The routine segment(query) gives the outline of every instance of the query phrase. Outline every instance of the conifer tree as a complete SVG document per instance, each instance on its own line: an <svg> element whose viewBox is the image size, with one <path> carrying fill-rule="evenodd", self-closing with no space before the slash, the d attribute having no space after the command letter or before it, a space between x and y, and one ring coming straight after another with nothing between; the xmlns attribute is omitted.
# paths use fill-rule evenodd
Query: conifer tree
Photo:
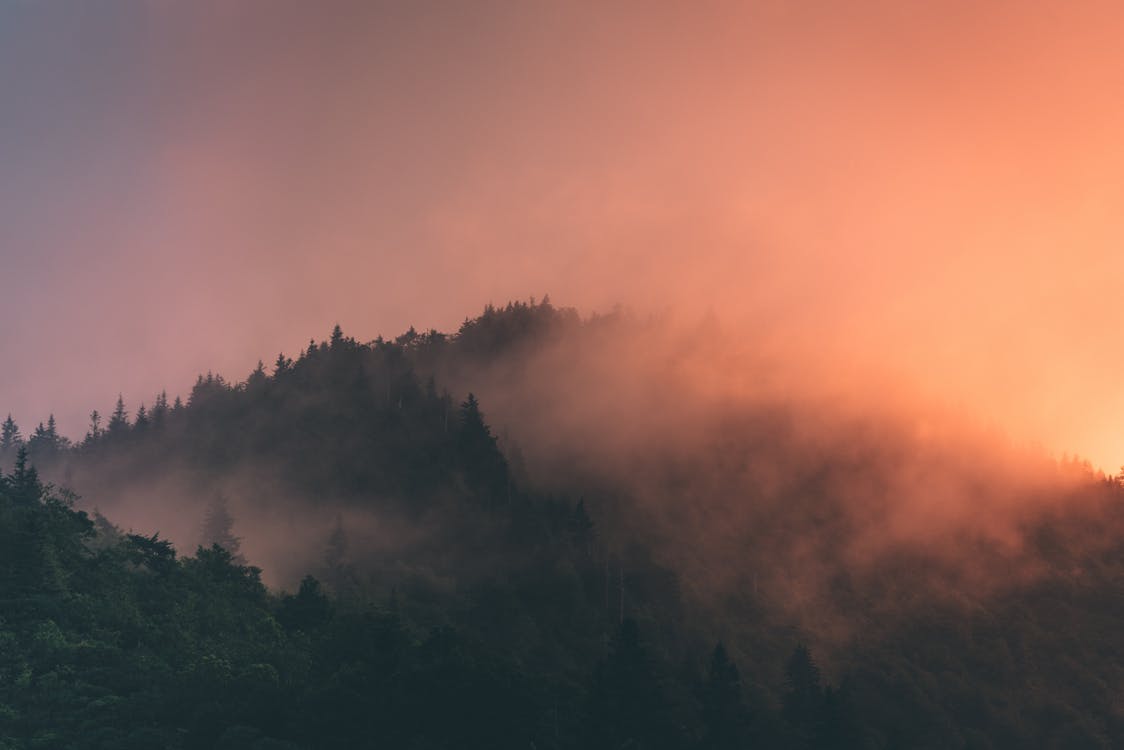
<svg viewBox="0 0 1124 750"><path fill-rule="evenodd" d="M95 443L103 437L104 431L101 425L102 418L98 410L93 410L90 415L90 426L85 439L85 444L90 445Z"/></svg>
<svg viewBox="0 0 1124 750"><path fill-rule="evenodd" d="M219 493L212 501L205 514L202 532L202 545L205 549L215 544L226 550L236 564L242 565L246 562L240 551L241 538L233 535L234 519L229 512L227 499Z"/></svg>
<svg viewBox="0 0 1124 750"><path fill-rule="evenodd" d="M666 703L652 668L651 658L641 640L636 622L626 617L612 642L610 654L598 665L590 695L590 747L607 750L627 747L648 748L674 747L674 729L669 725Z"/></svg>
<svg viewBox="0 0 1124 750"><path fill-rule="evenodd" d="M29 465L29 454L26 445L21 444L18 449L15 466L12 474L8 477L14 498L19 501L26 503L32 503L38 500L42 493L42 487L39 481L38 473L34 466Z"/></svg>
<svg viewBox="0 0 1124 750"><path fill-rule="evenodd" d="M124 434L128 429L129 425L128 416L123 399L123 396L119 394L114 411L108 423L107 432L111 437L116 437Z"/></svg>
<svg viewBox="0 0 1124 750"><path fill-rule="evenodd" d="M259 359L256 365L247 378L245 382L245 389L249 392L259 392L265 387L269 380L263 361Z"/></svg>
<svg viewBox="0 0 1124 750"><path fill-rule="evenodd" d="M46 425L39 423L28 441L27 445L31 453L41 458L52 456L67 446L67 441L58 433L56 421L52 413Z"/></svg>
<svg viewBox="0 0 1124 750"><path fill-rule="evenodd" d="M824 699L824 692L821 685L819 668L815 663L808 648L800 643L794 650L788 661L786 668L785 694L783 698L782 712L785 719L805 743L809 743L819 732Z"/></svg>
<svg viewBox="0 0 1124 750"><path fill-rule="evenodd" d="M469 486L477 493L492 497L499 497L505 492L508 479L508 469L506 461L499 450L496 439L485 422L477 400L474 394L470 393L461 407L458 443L460 457Z"/></svg>
<svg viewBox="0 0 1124 750"><path fill-rule="evenodd" d="M149 417L152 425L157 428L162 426L169 410L167 399L166 391L162 391L156 398L153 407L149 413Z"/></svg>
<svg viewBox="0 0 1124 750"><path fill-rule="evenodd" d="M6 453L19 447L22 442L22 437L18 426L13 419L10 412L1 426L0 424L0 453Z"/></svg>
<svg viewBox="0 0 1124 750"><path fill-rule="evenodd" d="M742 700L742 687L738 669L728 655L723 644L718 643L713 651L702 696L702 708L704 727L702 747L708 750L732 750L745 747L747 743L747 715Z"/></svg>
<svg viewBox="0 0 1124 750"><path fill-rule="evenodd" d="M334 526L329 536L327 548L325 552L325 560L328 570L330 586L339 592L346 586L349 578L349 571L345 562L347 553L348 542L346 533L344 529L341 515L337 514Z"/></svg>
<svg viewBox="0 0 1124 750"><path fill-rule="evenodd" d="M144 432L148 427L150 422L149 421L148 411L143 403L141 403L137 411L134 423L134 430L138 432Z"/></svg>

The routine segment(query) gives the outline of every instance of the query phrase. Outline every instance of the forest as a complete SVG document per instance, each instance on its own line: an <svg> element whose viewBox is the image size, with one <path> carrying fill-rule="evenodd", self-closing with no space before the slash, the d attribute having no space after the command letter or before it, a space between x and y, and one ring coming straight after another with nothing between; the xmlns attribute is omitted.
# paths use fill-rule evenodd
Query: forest
<svg viewBox="0 0 1124 750"><path fill-rule="evenodd" d="M237 380L202 373L189 393L92 413L87 434L73 441L60 433L53 416L27 430L9 416L0 433L0 748L308 748L733 749L1124 748L1124 482L1075 459L1058 460L966 437L915 430L899 416L780 399L761 373L760 396L737 402L687 387L683 361L723 367L709 335L697 330L666 337L663 322L618 311L585 318L546 299L487 308L451 334L425 330L361 343L340 330Z"/></svg>

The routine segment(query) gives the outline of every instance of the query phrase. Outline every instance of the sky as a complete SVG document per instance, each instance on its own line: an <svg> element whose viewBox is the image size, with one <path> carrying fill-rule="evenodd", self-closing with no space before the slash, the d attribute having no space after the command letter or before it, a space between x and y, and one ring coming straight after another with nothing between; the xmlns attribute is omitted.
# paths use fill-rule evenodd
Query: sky
<svg viewBox="0 0 1124 750"><path fill-rule="evenodd" d="M1110 2L590 2L113 1L0 0L0 412L11 411L26 431L53 411L65 433L79 437L91 408L108 412L120 391L131 409L162 389L186 395L197 373L212 370L240 380L254 365L326 336L335 322L363 341L414 327L451 329L489 303L543 295L586 312L614 306L719 317L732 338L777 351L813 374L891 377L1057 452L1077 452L1112 472L1124 462L1124 351L1118 289L1124 281L1124 57L1124 9Z"/></svg>

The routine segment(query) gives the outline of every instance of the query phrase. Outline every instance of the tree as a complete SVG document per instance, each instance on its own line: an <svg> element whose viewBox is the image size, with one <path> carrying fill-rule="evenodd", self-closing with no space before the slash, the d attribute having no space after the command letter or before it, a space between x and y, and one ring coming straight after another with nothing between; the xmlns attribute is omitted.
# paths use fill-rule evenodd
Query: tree
<svg viewBox="0 0 1124 750"><path fill-rule="evenodd" d="M329 573L329 582L332 588L337 592L341 591L349 580L350 572L345 562L348 544L347 536L343 526L341 514L337 514L334 527L328 538L328 544L325 553L325 560Z"/></svg>
<svg viewBox="0 0 1124 750"><path fill-rule="evenodd" d="M742 700L742 688L738 668L729 657L723 644L719 642L713 651L706 682L702 692L702 716L704 724L702 747L708 750L731 750L745 747L747 743L748 716Z"/></svg>
<svg viewBox="0 0 1124 750"><path fill-rule="evenodd" d="M667 705L653 671L649 654L641 641L637 622L627 617L622 623L611 645L610 653L597 667L590 696L589 747L616 750L620 748L657 748L674 746L676 733L668 718Z"/></svg>
<svg viewBox="0 0 1124 750"><path fill-rule="evenodd" d="M813 744L817 750L853 750L862 746L861 735L855 709L852 703L849 691L845 685L835 691L829 686L825 689L817 735Z"/></svg>
<svg viewBox="0 0 1124 750"><path fill-rule="evenodd" d="M88 445L95 443L100 440L104 433L101 423L102 418L98 410L93 410L90 415L90 426L84 442Z"/></svg>
<svg viewBox="0 0 1124 750"><path fill-rule="evenodd" d="M234 519L229 512L227 499L220 494L215 496L205 513L202 532L202 542L201 546L205 548L216 545L226 550L236 565L244 565L246 561L240 552L241 538L233 535Z"/></svg>
<svg viewBox="0 0 1124 750"><path fill-rule="evenodd" d="M0 425L0 453L6 453L19 447L22 442L22 438L19 428L9 413L2 425Z"/></svg>
<svg viewBox="0 0 1124 750"><path fill-rule="evenodd" d="M112 437L118 437L127 432L129 427L128 414L126 410L122 395L119 395L116 405L107 427L107 434Z"/></svg>
<svg viewBox="0 0 1124 750"><path fill-rule="evenodd" d="M302 580L296 595L283 595L278 615L278 619L285 628L293 630L306 630L319 625L331 616L331 603L322 591L319 581L311 575L306 575Z"/></svg>
<svg viewBox="0 0 1124 750"><path fill-rule="evenodd" d="M803 644L798 644L794 650L788 661L786 668L785 694L783 698L782 712L785 719L795 731L804 744L810 744L814 738L820 735L820 728L824 699L824 693L820 680L820 672L812 657L808 648Z"/></svg>
<svg viewBox="0 0 1124 750"><path fill-rule="evenodd" d="M261 387L267 382L268 378L265 372L264 364L260 359L255 368L248 377L246 384L247 388L253 390Z"/></svg>
<svg viewBox="0 0 1124 750"><path fill-rule="evenodd" d="M152 425L156 428L162 427L168 413L169 409L166 391L162 391L155 399L154 405L149 414Z"/></svg>
<svg viewBox="0 0 1124 750"><path fill-rule="evenodd" d="M134 430L138 432L146 431L150 423L147 409L143 403L141 403L137 411L134 423Z"/></svg>
<svg viewBox="0 0 1124 750"><path fill-rule="evenodd" d="M43 493L43 488L39 480L38 473L34 466L29 465L29 460L28 448L24 445L19 445L16 462L12 474L7 477L7 483L11 488L13 498L24 503L32 503L38 501Z"/></svg>
<svg viewBox="0 0 1124 750"><path fill-rule="evenodd" d="M292 361L290 358L286 358L283 353L279 353L277 359L274 364L274 368L273 377L276 379L288 373L291 369L292 365Z"/></svg>
<svg viewBox="0 0 1124 750"><path fill-rule="evenodd" d="M485 422L477 400L474 394L470 393L461 407L458 443L461 464L470 489L477 493L491 498L502 496L506 491L508 480L508 469L506 461L499 449L496 439Z"/></svg>

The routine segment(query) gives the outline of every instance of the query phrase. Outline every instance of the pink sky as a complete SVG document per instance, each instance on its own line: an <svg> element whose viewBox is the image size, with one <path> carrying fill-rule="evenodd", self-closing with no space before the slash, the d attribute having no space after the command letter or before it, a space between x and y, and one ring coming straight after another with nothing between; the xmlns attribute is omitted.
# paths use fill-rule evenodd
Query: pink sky
<svg viewBox="0 0 1124 750"><path fill-rule="evenodd" d="M1078 451L1110 470L1124 462L1120 287L1124 280L1124 66L1119 63L1124 14L1115 3L1008 2L694 3L579 3L159 2L98 3L98 10L11 2L0 11L0 412L10 409L27 430L53 410L67 433L81 435L89 409L108 410L121 390L132 408L162 388L185 394L197 372L212 369L239 379L257 362L324 336L336 321L362 340L416 326L450 329L487 303L544 294L587 311L621 302L640 309L714 310L747 340L766 340L826 373L885 371L1054 450Z"/></svg>

